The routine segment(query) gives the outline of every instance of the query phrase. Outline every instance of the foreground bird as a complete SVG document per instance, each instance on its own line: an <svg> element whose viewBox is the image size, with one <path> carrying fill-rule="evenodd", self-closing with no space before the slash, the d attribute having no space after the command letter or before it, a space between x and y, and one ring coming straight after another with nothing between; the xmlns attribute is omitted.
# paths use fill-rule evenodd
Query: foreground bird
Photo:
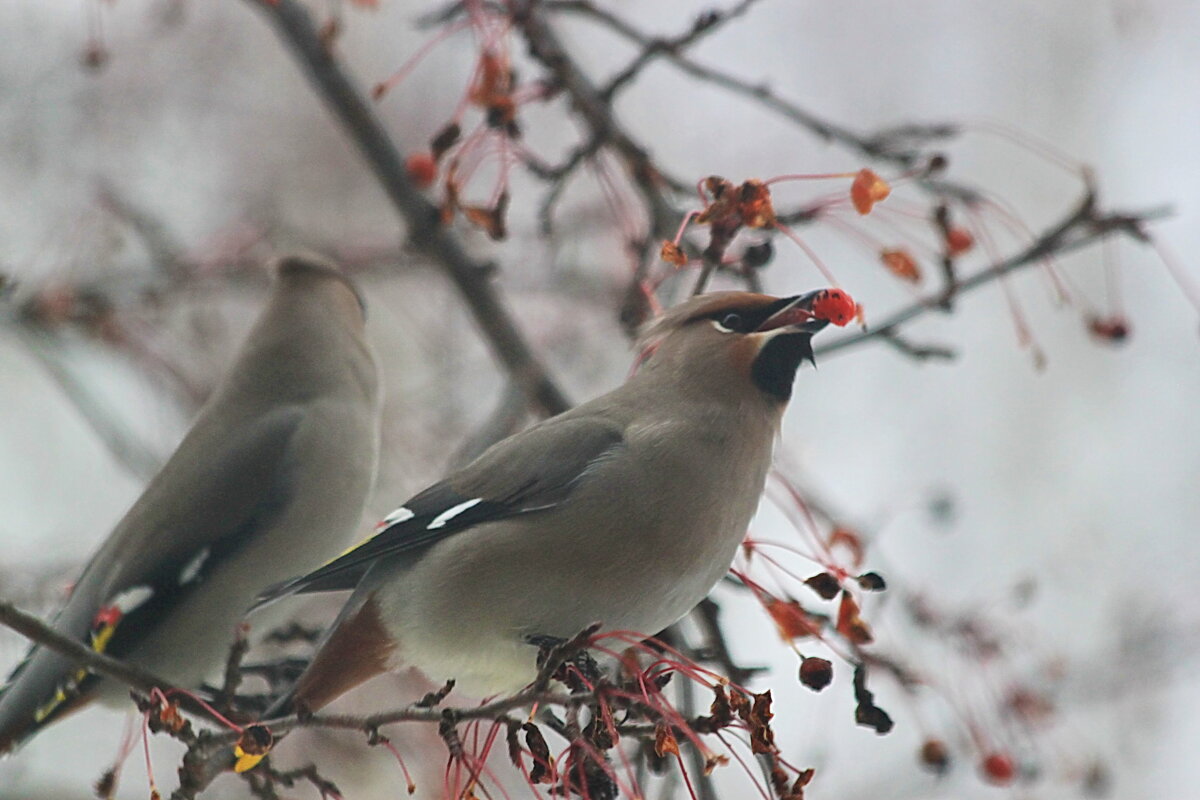
<svg viewBox="0 0 1200 800"><path fill-rule="evenodd" d="M655 633L686 615L726 573L760 499L782 416L799 364L812 357L811 336L827 324L811 312L827 292L784 298L730 291L699 296L673 309L651 327L641 343L645 357L638 371L620 388L496 444L468 466L421 493L384 520L376 536L323 567L263 594L262 604L289 594L349 589L355 590L292 693L268 712L315 711L364 680L396 666L417 666L432 680L453 679L471 695L515 691L535 677L536 641L569 638L597 620L607 629Z"/></svg>
<svg viewBox="0 0 1200 800"><path fill-rule="evenodd" d="M339 553L356 528L373 479L378 450L379 406L375 360L364 338L364 313L356 290L335 266L294 256L279 262L269 300L238 356L174 454L91 559L53 626L101 652L136 663L179 686L194 686L223 661L246 608L261 589ZM96 697L122 698L121 687L83 670L51 650L35 647L0 691L0 754Z"/></svg>

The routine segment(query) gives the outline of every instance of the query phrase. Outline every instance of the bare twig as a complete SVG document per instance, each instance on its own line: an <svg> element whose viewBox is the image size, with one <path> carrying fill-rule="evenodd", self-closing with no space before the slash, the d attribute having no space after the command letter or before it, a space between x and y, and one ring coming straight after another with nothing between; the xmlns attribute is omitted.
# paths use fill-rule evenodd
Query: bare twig
<svg viewBox="0 0 1200 800"><path fill-rule="evenodd" d="M1091 244L1113 234L1122 233L1141 241L1145 240L1144 223L1164 217L1171 212L1166 208L1157 208L1131 213L1114 212L1102 214L1097 211L1095 193L1089 189L1076 208L1055 225L1018 253L958 282L953 288L956 296L988 284L1009 273L1036 263L1050 255L1063 255ZM816 355L821 356L854 347L877 337L893 333L900 326L932 310L945 310L938 298L914 302L892 313L871 329L837 339L815 349Z"/></svg>
<svg viewBox="0 0 1200 800"><path fill-rule="evenodd" d="M111 183L103 180L98 189L100 204L118 218L125 222L142 241L156 269L160 270L171 280L183 280L189 271L184 247L175 237L172 231L154 214L138 206L126 197Z"/></svg>
<svg viewBox="0 0 1200 800"><path fill-rule="evenodd" d="M664 189L669 188L644 147L633 139L615 117L606 98L567 51L537 0L512 0L512 18L525 37L531 56L548 70L556 83L570 96L574 109L591 132L593 139L611 148L623 161L650 214L650 242L672 235L682 216L667 199Z"/></svg>
<svg viewBox="0 0 1200 800"><path fill-rule="evenodd" d="M631 83L641 72L644 68L659 56L667 53L678 54L720 28L722 24L745 14L757 0L743 0L726 11L708 11L696 18L691 27L686 33L670 39L657 38L646 43L631 63L612 78L600 92L600 96L609 104L621 88Z"/></svg>
<svg viewBox="0 0 1200 800"><path fill-rule="evenodd" d="M885 329L876 333L880 338L899 352L920 361L933 360L953 360L957 355L954 350L948 347L939 345L921 345L913 343L892 329Z"/></svg>
<svg viewBox="0 0 1200 800"><path fill-rule="evenodd" d="M399 151L368 103L321 36L308 10L297 0L247 0L262 11L304 69L312 83L353 142L358 146L374 175L407 225L411 246L437 263L456 286L490 345L494 355L525 393L531 405L544 415L558 414L571 405L532 351L491 281L492 266L467 254L458 238L440 224L438 210L408 179Z"/></svg>
<svg viewBox="0 0 1200 800"><path fill-rule="evenodd" d="M861 135L845 127L823 119L796 104L778 97L766 84L756 84L699 63L686 56L682 48L662 47L659 40L631 25L620 16L596 5L589 0L547 0L547 9L581 14L593 19L647 51L651 50L664 57L686 74L757 102L796 123L822 139L849 147L869 157L892 161L905 168L913 167L918 158L910 151L897 150L892 144L902 138L895 129L873 137ZM930 137L952 135L958 130L953 126L921 126ZM909 139L915 138L914 131L907 127L902 130Z"/></svg>
<svg viewBox="0 0 1200 800"><path fill-rule="evenodd" d="M21 324L16 326L16 331L30 352L46 370L73 405L80 413L115 460L133 475L147 481L163 466L163 459L127 426L120 423L120 416L104 406L103 402L92 390L66 363L63 349L56 333L39 326Z"/></svg>
<svg viewBox="0 0 1200 800"><path fill-rule="evenodd" d="M703 651L692 653L699 660L711 661L719 665L723 673L735 684L744 685L755 675L764 672L767 668L756 666L743 666L735 662L729 650L720 622L720 606L710 598L704 598L693 611L693 617L701 629L705 641Z"/></svg>
<svg viewBox="0 0 1200 800"><path fill-rule="evenodd" d="M242 663L249 648L248 626L245 622L238 626L235 639L227 654L222 685L216 695L214 705L224 713L228 714L235 698L243 676Z"/></svg>

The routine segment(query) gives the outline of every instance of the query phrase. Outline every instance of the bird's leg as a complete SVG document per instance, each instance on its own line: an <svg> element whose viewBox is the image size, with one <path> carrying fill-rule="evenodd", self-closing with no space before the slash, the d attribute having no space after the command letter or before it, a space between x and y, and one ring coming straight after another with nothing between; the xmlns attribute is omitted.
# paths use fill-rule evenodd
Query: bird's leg
<svg viewBox="0 0 1200 800"><path fill-rule="evenodd" d="M593 625L571 639L538 634L525 636L526 642L538 648L537 665L539 672L538 683L547 683L551 680L562 682L573 692L587 691L595 687L604 677L603 670L587 650L585 645L599 626Z"/></svg>

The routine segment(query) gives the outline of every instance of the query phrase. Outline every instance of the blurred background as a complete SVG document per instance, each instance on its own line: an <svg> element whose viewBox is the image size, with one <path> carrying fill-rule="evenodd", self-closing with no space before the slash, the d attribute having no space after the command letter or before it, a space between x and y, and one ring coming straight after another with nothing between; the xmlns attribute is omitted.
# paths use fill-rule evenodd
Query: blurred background
<svg viewBox="0 0 1200 800"><path fill-rule="evenodd" d="M864 566L885 574L891 587L865 606L882 649L937 684L911 695L881 675L872 685L898 725L886 738L854 725L848 669L819 697L796 682L796 658L748 593L718 588L735 658L772 667L753 687L773 689L781 749L794 764L818 768L810 798L966 797L1192 796L1198 778L1200 603L1192 586L1200 558L1200 380L1197 313L1185 286L1198 280L1195 175L1200 174L1200 5L1181 0L846 3L764 0L695 47L692 55L862 133L917 122L963 122L964 133L946 144L953 176L1003 199L1036 234L1070 211L1084 190L1079 177L989 129L996 123L1028 133L1094 170L1103 206L1134 211L1171 205L1173 216L1149 228L1185 276L1182 288L1154 248L1122 237L1059 259L1075 303L1057 303L1044 268L1024 270L1010 282L1036 344L1023 347L998 284L962 298L952 315L926 314L903 331L914 341L952 349L953 360L914 360L879 340L835 353L800 375L779 451L788 473L869 543ZM496 411L511 408L504 382L457 295L436 269L402 250L403 232L379 187L252 2L177 0L36 3L0 3L0 271L7 277L0 327L0 595L45 614L175 444L248 327L267 281L262 263L296 246L335 254L362 284L386 386L385 455L363 530L444 471ZM499 265L496 279L534 347L573 399L585 399L621 381L633 356L616 314L630 277L619 225L590 171L580 172L561 197L551 237L539 233L537 211L545 186L514 169L508 241L497 244L463 227L469 248ZM665 170L684 179L855 171L869 162L659 60L617 101L615 112ZM123 715L96 708L54 727L0 766L0 798L81 798L114 757ZM422 149L456 110L479 50L464 32L438 46L376 106L402 150ZM413 25L427 4L381 0L375 9L345 4L336 48L364 87L387 78L433 34ZM886 272L861 237L821 222L798 230L866 309L868 323L918 296ZM393 797L404 790L395 762L351 737L309 734L348 798ZM576 15L557 22L575 57L599 79L624 65L637 49ZM520 111L526 148L556 162L579 138L562 99ZM652 34L677 35L710 6L688 0L595 0ZM780 237L763 278L767 291L790 292L825 283L798 247ZM395 734L418 771L419 797L435 797L445 754L419 730ZM982 739L1017 754L1025 778L1006 790L986 785L976 769ZM1089 335L1084 316L1115 307L1128 315L1132 336L1118 347ZM920 768L916 751L931 735L948 742L957 766L940 778ZM1017 724L998 710L1017 684L1046 704ZM782 509L765 504L753 532L773 540L795 536ZM348 710L401 704L393 677L344 705ZM776 188L776 206L803 204L830 187L787 183ZM171 787L180 748L153 740L159 783ZM726 797L752 797L749 781L732 766L717 773ZM131 758L119 797L145 797L144 767ZM25 643L0 631L0 671L20 660ZM994 638L1004 657L962 644L971 626L980 639ZM1005 256L1024 244L998 224L994 245ZM967 272L987 264L980 247L961 261ZM242 796L238 782L217 784L212 796ZM520 79L538 74L516 55ZM911 613L919 599L936 625ZM686 290L667 284L664 303Z"/></svg>

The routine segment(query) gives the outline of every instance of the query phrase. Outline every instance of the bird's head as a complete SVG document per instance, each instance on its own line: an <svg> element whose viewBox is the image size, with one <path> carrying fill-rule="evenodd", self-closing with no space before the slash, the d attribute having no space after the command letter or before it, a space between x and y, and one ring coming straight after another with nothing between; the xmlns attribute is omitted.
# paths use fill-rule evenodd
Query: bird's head
<svg viewBox="0 0 1200 800"><path fill-rule="evenodd" d="M366 302L358 288L336 264L312 253L300 253L284 256L276 261L272 267L278 283L307 292L319 291L329 295L335 308L347 318L355 321L357 327L361 328L366 316Z"/></svg>
<svg viewBox="0 0 1200 800"><path fill-rule="evenodd" d="M650 325L641 340L647 370L671 372L680 380L708 391L727 391L732 397L748 390L782 405L790 398L796 371L804 360L813 361L812 336L826 326L830 320L818 318L813 309L829 291L819 290L805 294L783 298L747 292L714 292L692 298L669 310Z"/></svg>

